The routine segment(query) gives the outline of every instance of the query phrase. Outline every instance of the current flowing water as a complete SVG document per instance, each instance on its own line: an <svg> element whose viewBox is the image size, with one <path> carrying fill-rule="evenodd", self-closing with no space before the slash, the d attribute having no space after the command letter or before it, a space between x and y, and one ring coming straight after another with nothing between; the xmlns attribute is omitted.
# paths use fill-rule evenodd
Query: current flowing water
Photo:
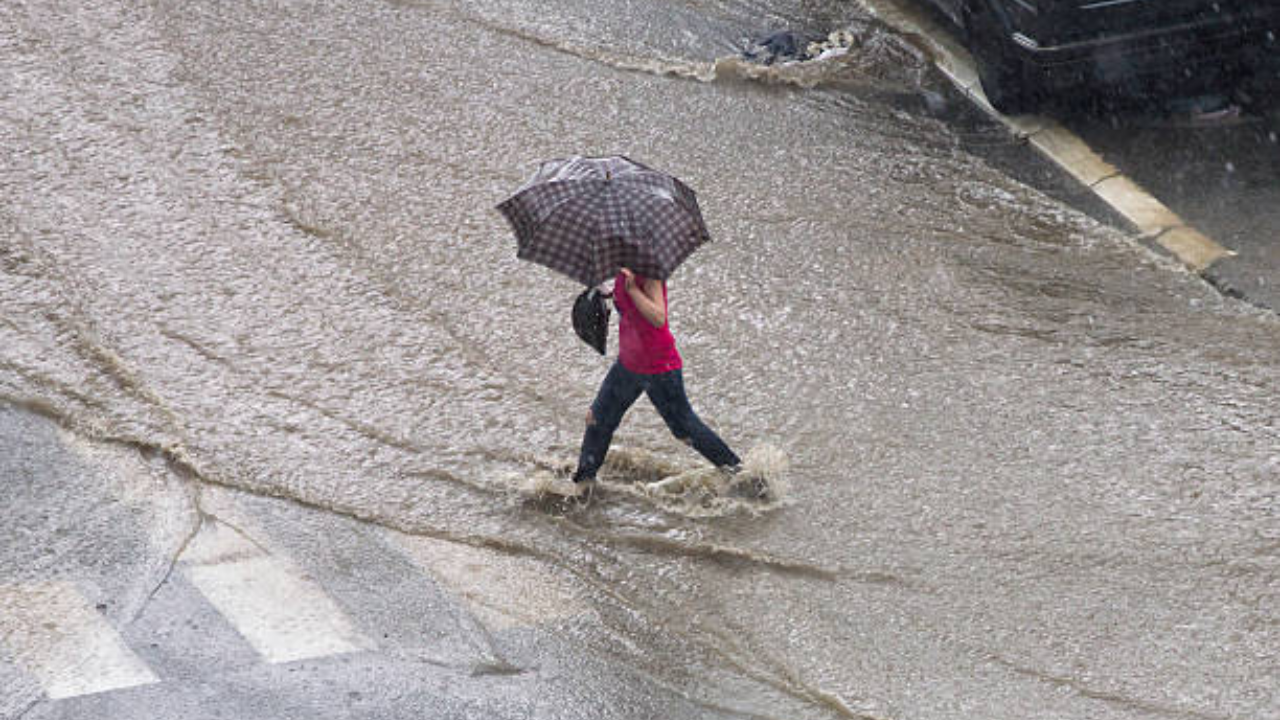
<svg viewBox="0 0 1280 720"><path fill-rule="evenodd" d="M186 478L292 500L402 530L534 557L586 587L606 629L579 637L713 711L782 718L1275 717L1275 647L1280 323L1230 299L1126 237L1010 178L964 150L963 130L930 113L947 91L920 45L881 26L854 2L782 0L433 1L7 0L0 20L0 400L54 419L79 436L159 456ZM740 452L780 447L788 456L787 491L765 503L646 493L635 483L703 467L642 401L627 418L599 502L587 512L550 513L525 493L530 477L574 463L586 408L607 365L568 330L573 283L516 260L511 232L493 208L545 158L618 152L675 173L697 191L713 236L671 279L672 322L694 407ZM764 69L735 59L749 38L783 26L815 35L849 30L850 52L820 63Z"/></svg>

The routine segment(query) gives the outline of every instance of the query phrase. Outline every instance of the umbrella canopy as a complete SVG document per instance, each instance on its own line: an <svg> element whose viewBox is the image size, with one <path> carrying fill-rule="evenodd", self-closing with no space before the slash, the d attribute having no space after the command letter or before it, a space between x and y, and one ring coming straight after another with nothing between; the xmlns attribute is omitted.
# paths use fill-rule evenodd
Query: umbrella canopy
<svg viewBox="0 0 1280 720"><path fill-rule="evenodd" d="M518 258L539 263L592 287L627 267L644 277L666 280L679 264L700 245L710 239L693 191L676 178L621 156L594 158L577 156L543 163L535 174L512 196L497 206L514 230L518 245Z"/></svg>

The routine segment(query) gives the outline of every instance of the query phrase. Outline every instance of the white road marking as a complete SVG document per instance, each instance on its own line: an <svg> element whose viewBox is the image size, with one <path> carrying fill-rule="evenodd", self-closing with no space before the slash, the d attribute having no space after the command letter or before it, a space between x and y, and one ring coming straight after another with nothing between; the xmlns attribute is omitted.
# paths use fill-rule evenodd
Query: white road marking
<svg viewBox="0 0 1280 720"><path fill-rule="evenodd" d="M263 547L250 540L241 529L234 528L224 522L206 519L196 536L182 553L180 560L184 565L191 566L215 565L239 560L265 556L269 554ZM237 527L245 528L244 522L237 517Z"/></svg>
<svg viewBox="0 0 1280 720"><path fill-rule="evenodd" d="M159 680L148 666L130 650L116 631L73 584L64 581L17 586L0 586L0 641L24 669L37 679L50 699L60 699L154 683Z"/></svg>
<svg viewBox="0 0 1280 720"><path fill-rule="evenodd" d="M476 617L488 628L496 631L517 627L528 627L590 613L589 608L577 597L569 583L559 577L537 560L517 557L464 544L388 531L391 541L403 548L409 558L467 604Z"/></svg>
<svg viewBox="0 0 1280 720"><path fill-rule="evenodd" d="M182 571L190 581L268 663L281 663L370 649L373 644L361 635L338 605L312 580L288 561L273 554L222 522L208 521L182 557Z"/></svg>

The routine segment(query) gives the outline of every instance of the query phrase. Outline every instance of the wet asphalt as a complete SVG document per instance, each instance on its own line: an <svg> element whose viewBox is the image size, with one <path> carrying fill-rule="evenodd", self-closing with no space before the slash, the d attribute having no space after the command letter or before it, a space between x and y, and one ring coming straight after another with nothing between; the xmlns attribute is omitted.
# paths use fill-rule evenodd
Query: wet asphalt
<svg viewBox="0 0 1280 720"><path fill-rule="evenodd" d="M517 567L495 550L440 551L446 544L404 536L356 519L280 500L213 487L194 490L163 461L149 462L126 448L79 440L36 411L0 405L0 476L11 482L0 532L4 547L0 593L0 718L31 720L106 718L293 720L304 717L352 720L582 718L730 718L742 715L689 700L680 690L664 687L626 661L628 648L584 645L580 636L600 624L598 616L567 599L550 574ZM265 627L252 624L253 606L218 605L201 568L234 569L248 549L259 561L243 579L251 586L282 572L310 592L282 594L294 622ZM481 598L464 580L482 563L519 588ZM325 644L335 629L313 612L317 604L349 624L360 641L349 649ZM95 628L50 607L78 605L102 619ZM199 538L222 532L234 540L216 553L199 549ZM47 647L60 634L69 656Z"/></svg>

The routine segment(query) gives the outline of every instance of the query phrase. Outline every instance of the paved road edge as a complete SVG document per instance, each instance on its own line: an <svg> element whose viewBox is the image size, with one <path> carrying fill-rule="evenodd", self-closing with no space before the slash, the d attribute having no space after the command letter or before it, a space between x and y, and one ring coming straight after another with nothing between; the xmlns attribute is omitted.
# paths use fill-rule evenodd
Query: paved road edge
<svg viewBox="0 0 1280 720"><path fill-rule="evenodd" d="M1040 116L1005 116L993 108L981 88L972 55L922 8L904 6L899 0L856 0L870 13L891 27L924 40L931 47L935 65L975 104L1089 189L1130 224L1141 240L1158 245L1196 273L1203 274L1218 261L1236 254L1188 224L1158 199L1106 161L1079 137L1052 119Z"/></svg>

